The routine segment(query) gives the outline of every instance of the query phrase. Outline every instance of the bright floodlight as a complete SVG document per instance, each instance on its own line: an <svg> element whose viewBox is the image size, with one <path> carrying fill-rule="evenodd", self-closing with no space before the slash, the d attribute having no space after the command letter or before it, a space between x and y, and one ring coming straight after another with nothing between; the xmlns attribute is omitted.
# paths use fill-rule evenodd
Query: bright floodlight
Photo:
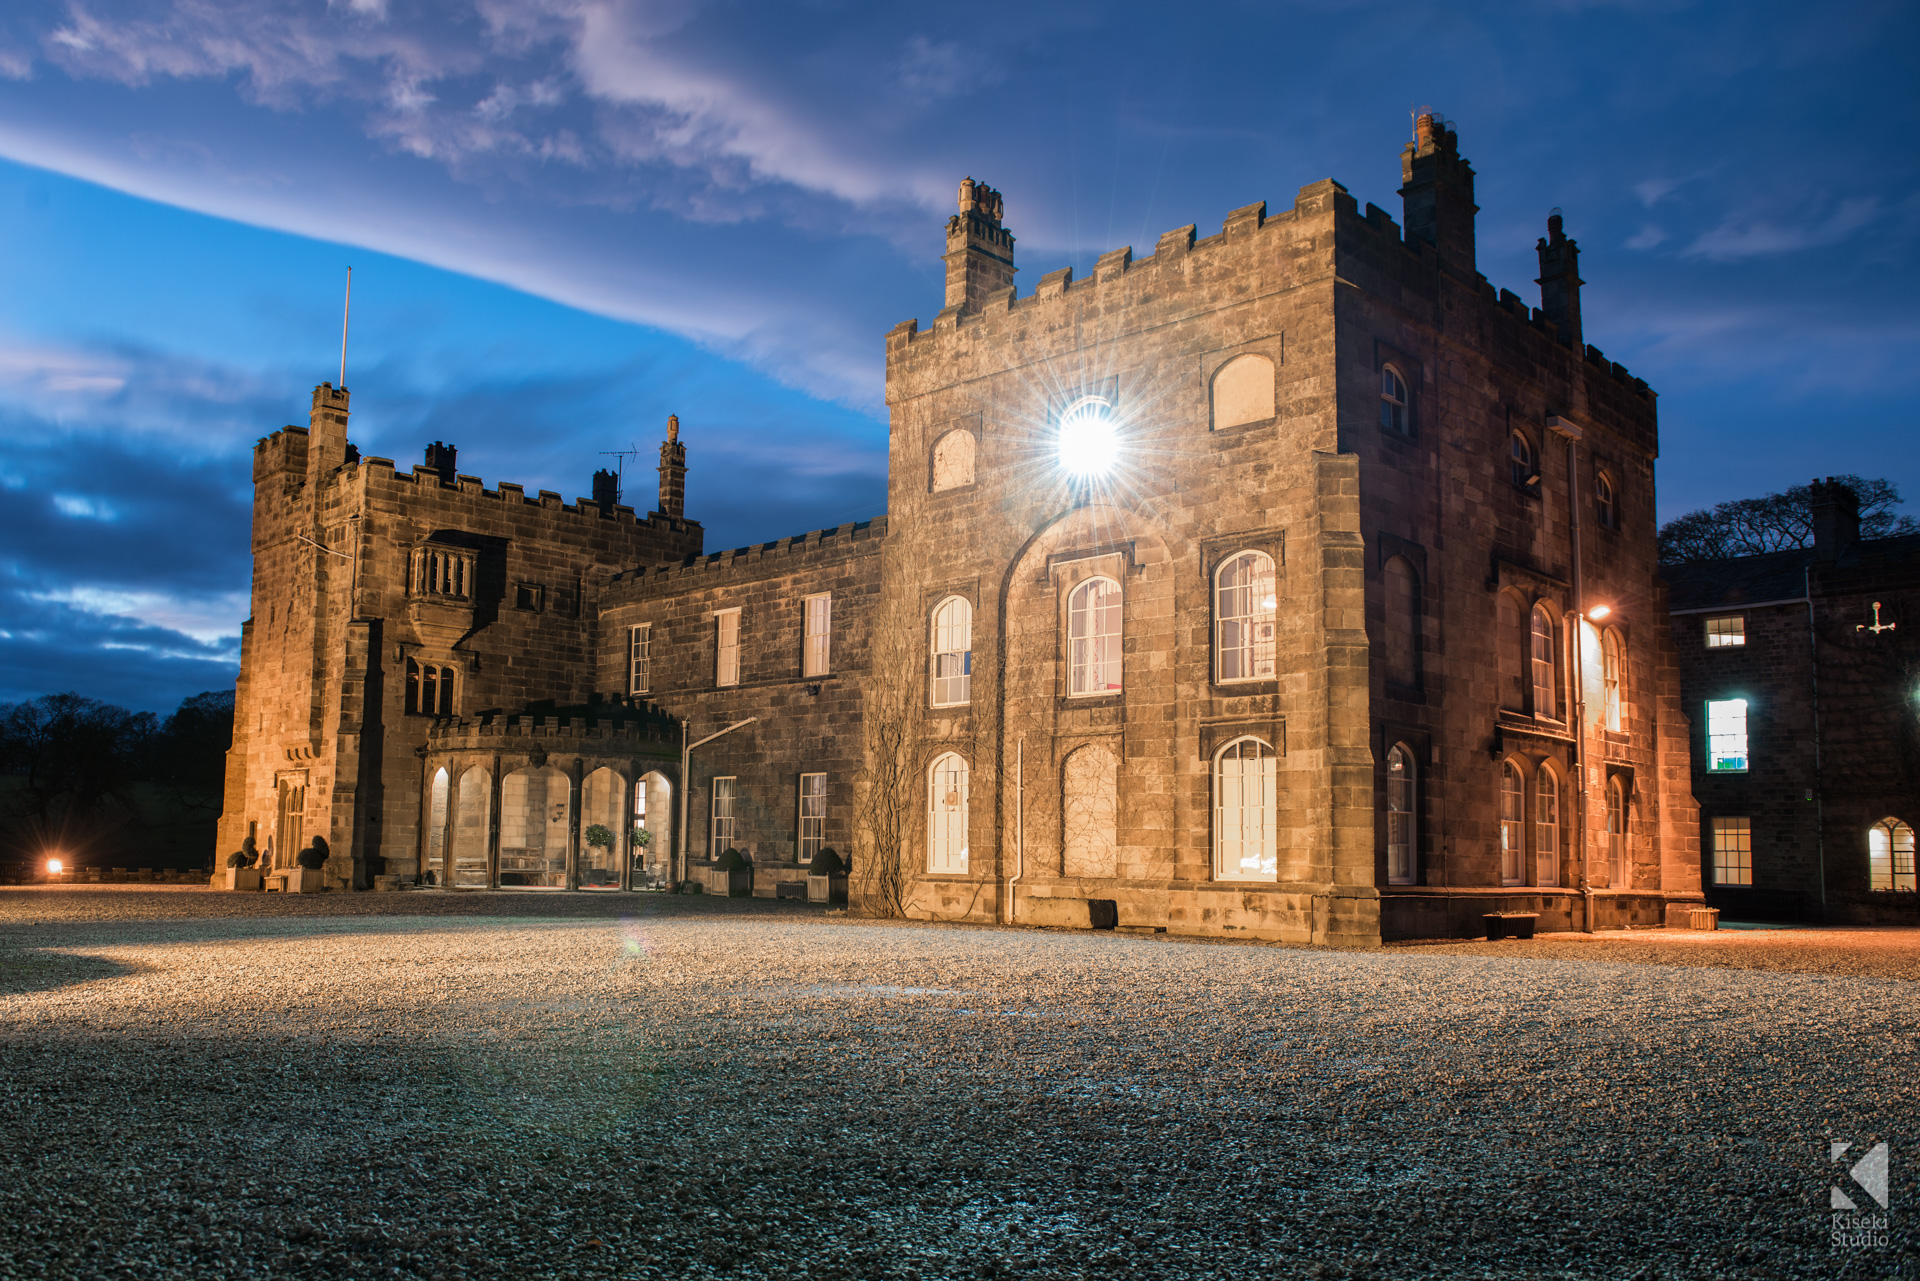
<svg viewBox="0 0 1920 1281"><path fill-rule="evenodd" d="M49 874L56 875L60 874L63 869L63 862L59 859L56 858L48 860L47 867Z"/></svg>
<svg viewBox="0 0 1920 1281"><path fill-rule="evenodd" d="M1592 607L1589 612L1590 619L1601 620L1607 617L1611 612L1611 607L1604 604L1600 604Z"/></svg>
<svg viewBox="0 0 1920 1281"><path fill-rule="evenodd" d="M1118 460L1119 444L1110 404L1102 398L1089 396L1080 399L1070 406L1060 418L1058 437L1059 462L1065 471L1078 478L1092 478L1108 473Z"/></svg>

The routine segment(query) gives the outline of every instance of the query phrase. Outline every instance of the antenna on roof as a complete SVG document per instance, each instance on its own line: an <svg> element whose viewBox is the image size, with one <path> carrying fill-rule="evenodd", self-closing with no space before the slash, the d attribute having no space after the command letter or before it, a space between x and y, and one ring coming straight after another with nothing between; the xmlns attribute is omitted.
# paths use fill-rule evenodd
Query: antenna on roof
<svg viewBox="0 0 1920 1281"><path fill-rule="evenodd" d="M345 370L351 294L351 267L347 266L347 270L345 302L343 306L343 321L339 381L338 386L341 390L345 390Z"/></svg>
<svg viewBox="0 0 1920 1281"><path fill-rule="evenodd" d="M616 474L621 478L622 484L624 479L624 463L626 458L639 456L640 451L630 442L629 449L619 450L597 451L603 455L608 455L616 458Z"/></svg>

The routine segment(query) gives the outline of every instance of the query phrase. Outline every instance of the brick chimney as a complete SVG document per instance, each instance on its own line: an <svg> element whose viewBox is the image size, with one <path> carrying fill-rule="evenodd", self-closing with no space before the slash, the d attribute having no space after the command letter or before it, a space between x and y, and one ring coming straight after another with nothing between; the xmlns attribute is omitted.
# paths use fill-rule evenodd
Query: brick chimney
<svg viewBox="0 0 1920 1281"><path fill-rule="evenodd" d="M949 220L947 231L945 309L971 313L979 310L988 294L1012 287L1017 269L1014 264L1014 237L1002 226L1003 206L1001 193L968 177L959 185L958 213Z"/></svg>
<svg viewBox="0 0 1920 1281"><path fill-rule="evenodd" d="M1457 136L1451 125L1429 110L1422 110L1415 120L1415 137L1402 151L1404 224L1408 238L1417 237L1435 246L1443 266L1469 280L1476 274L1474 175L1471 165L1458 154Z"/></svg>
<svg viewBox="0 0 1920 1281"><path fill-rule="evenodd" d="M440 480L447 484L453 484L457 477L457 448L436 440L425 449L424 464L438 473Z"/></svg>
<svg viewBox="0 0 1920 1281"><path fill-rule="evenodd" d="M659 473L659 496L658 513L669 517L684 518L686 460L686 446L678 440L679 426L677 415L670 415L667 440L661 445Z"/></svg>
<svg viewBox="0 0 1920 1281"><path fill-rule="evenodd" d="M1578 243L1564 235L1562 212L1556 207L1547 219L1548 235L1536 242L1541 274L1536 282L1541 288L1541 309L1546 319L1557 325L1559 339L1579 351L1582 347L1580 288L1585 282L1578 276Z"/></svg>
<svg viewBox="0 0 1920 1281"><path fill-rule="evenodd" d="M349 414L349 394L344 388L336 389L329 383L322 383L314 389L311 406L307 461L308 482L314 486L347 461L347 433Z"/></svg>
<svg viewBox="0 0 1920 1281"><path fill-rule="evenodd" d="M1817 478L1810 483L1810 501L1816 559L1826 562L1837 561L1846 555L1859 540L1860 530L1859 502L1856 492L1849 486L1830 477L1823 482Z"/></svg>

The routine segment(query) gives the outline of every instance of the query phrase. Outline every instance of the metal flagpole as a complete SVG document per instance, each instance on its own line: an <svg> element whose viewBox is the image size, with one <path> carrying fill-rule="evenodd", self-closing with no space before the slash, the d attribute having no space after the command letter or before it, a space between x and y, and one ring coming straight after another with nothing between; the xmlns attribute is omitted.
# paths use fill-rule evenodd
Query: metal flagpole
<svg viewBox="0 0 1920 1281"><path fill-rule="evenodd" d="M351 292L351 266L347 270L346 293L343 309L343 322L339 379L338 388L345 390L345 371Z"/></svg>

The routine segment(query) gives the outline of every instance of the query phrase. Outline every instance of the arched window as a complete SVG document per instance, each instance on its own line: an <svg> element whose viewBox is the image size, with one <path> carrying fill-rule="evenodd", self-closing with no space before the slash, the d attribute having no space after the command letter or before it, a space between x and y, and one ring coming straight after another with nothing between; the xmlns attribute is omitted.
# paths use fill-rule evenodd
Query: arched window
<svg viewBox="0 0 1920 1281"><path fill-rule="evenodd" d="M406 666L406 681L405 710L410 714L436 716L450 716L454 714L456 669L447 665L424 664L409 657Z"/></svg>
<svg viewBox="0 0 1920 1281"><path fill-rule="evenodd" d="M1276 413L1275 374L1273 362L1264 355L1244 354L1229 361L1215 373L1212 383L1212 404L1213 426L1215 430L1273 418Z"/></svg>
<svg viewBox="0 0 1920 1281"><path fill-rule="evenodd" d="M492 883L488 849L492 802L492 775L486 768L471 767L459 776L453 835L453 886L461 888L486 888Z"/></svg>
<svg viewBox="0 0 1920 1281"><path fill-rule="evenodd" d="M447 825L451 784L447 769L443 767L435 771L430 790L426 868L422 868L428 884L451 885L449 870L445 864Z"/></svg>
<svg viewBox="0 0 1920 1281"><path fill-rule="evenodd" d="M1916 892L1916 871L1914 831L1910 826L1895 818L1888 817L1876 824L1870 831L1870 889L1876 891Z"/></svg>
<svg viewBox="0 0 1920 1281"><path fill-rule="evenodd" d="M1229 558L1217 569L1215 589L1216 641L1216 679L1221 683L1274 678L1276 669L1276 635L1277 599L1275 561L1264 553L1246 550Z"/></svg>
<svg viewBox="0 0 1920 1281"><path fill-rule="evenodd" d="M1080 584L1070 595L1068 605L1069 695L1080 696L1118 692L1122 687L1121 638L1122 597L1119 585L1108 578L1094 578Z"/></svg>
<svg viewBox="0 0 1920 1281"><path fill-rule="evenodd" d="M1381 370L1380 405L1380 421L1382 429L1398 434L1409 434L1411 425L1410 400L1407 383L1396 368L1387 364Z"/></svg>
<svg viewBox="0 0 1920 1281"><path fill-rule="evenodd" d="M1551 767L1543 764L1535 775L1534 819L1537 872L1536 885L1556 886L1558 879L1560 845L1559 840L1559 781Z"/></svg>
<svg viewBox="0 0 1920 1281"><path fill-rule="evenodd" d="M935 492L974 484L976 443L973 433L965 430L952 430L943 435L935 442L930 465L930 489Z"/></svg>
<svg viewBox="0 0 1920 1281"><path fill-rule="evenodd" d="M1514 429L1510 434L1510 479L1512 484L1523 489L1529 488L1529 481L1536 475L1535 456L1531 442L1524 433Z"/></svg>
<svg viewBox="0 0 1920 1281"><path fill-rule="evenodd" d="M1386 681L1411 688L1419 684L1419 641L1420 619L1419 586L1414 569L1405 557L1395 556L1387 561L1384 571L1385 601L1385 621L1384 650L1386 662Z"/></svg>
<svg viewBox="0 0 1920 1281"><path fill-rule="evenodd" d="M1117 875L1117 807L1118 761L1112 750L1104 744L1096 743L1078 748L1067 757L1062 776L1063 851L1062 868L1064 876L1107 878Z"/></svg>
<svg viewBox="0 0 1920 1281"><path fill-rule="evenodd" d="M1628 856L1627 831L1628 814L1626 786L1623 777L1616 775L1608 780L1606 795L1606 813L1609 869L1608 883L1611 888L1630 888L1631 868Z"/></svg>
<svg viewBox="0 0 1920 1281"><path fill-rule="evenodd" d="M1619 516L1614 482L1609 473L1602 471L1596 475L1596 515L1598 523L1604 528L1617 529Z"/></svg>
<svg viewBox="0 0 1920 1281"><path fill-rule="evenodd" d="M1512 761L1502 763L1500 804L1501 876L1503 886L1524 884L1524 785L1521 773Z"/></svg>
<svg viewBox="0 0 1920 1281"><path fill-rule="evenodd" d="M965 874L968 870L969 771L965 762L958 754L947 753L934 760L929 772L928 833L928 871L935 874Z"/></svg>
<svg viewBox="0 0 1920 1281"><path fill-rule="evenodd" d="M1609 628L1602 637L1603 683L1603 713L1605 730L1622 733L1624 722L1623 674L1624 668L1623 644L1617 631Z"/></svg>
<svg viewBox="0 0 1920 1281"><path fill-rule="evenodd" d="M971 651L971 605L966 599L956 596L943 600L934 613L932 632L932 702L935 707L967 705L970 695Z"/></svg>
<svg viewBox="0 0 1920 1281"><path fill-rule="evenodd" d="M564 888L566 883L567 855L571 824L570 779L555 765L517 769L502 779L499 823L498 876L500 885Z"/></svg>
<svg viewBox="0 0 1920 1281"><path fill-rule="evenodd" d="M1277 757L1272 747L1258 738L1236 739L1217 754L1214 769L1216 878L1224 880L1275 880L1277 865Z"/></svg>
<svg viewBox="0 0 1920 1281"><path fill-rule="evenodd" d="M1386 774L1388 876L1390 883L1409 884L1414 882L1415 818L1415 771L1413 755L1404 744L1396 744L1388 751Z"/></svg>
<svg viewBox="0 0 1920 1281"><path fill-rule="evenodd" d="M1557 718L1557 658L1556 635L1552 613L1544 603L1536 603L1531 614L1531 644L1530 653L1533 712L1537 717Z"/></svg>
<svg viewBox="0 0 1920 1281"><path fill-rule="evenodd" d="M1527 659L1529 643L1525 607L1511 592L1502 592L1497 601L1497 660L1500 706L1509 711L1525 713L1527 705Z"/></svg>

